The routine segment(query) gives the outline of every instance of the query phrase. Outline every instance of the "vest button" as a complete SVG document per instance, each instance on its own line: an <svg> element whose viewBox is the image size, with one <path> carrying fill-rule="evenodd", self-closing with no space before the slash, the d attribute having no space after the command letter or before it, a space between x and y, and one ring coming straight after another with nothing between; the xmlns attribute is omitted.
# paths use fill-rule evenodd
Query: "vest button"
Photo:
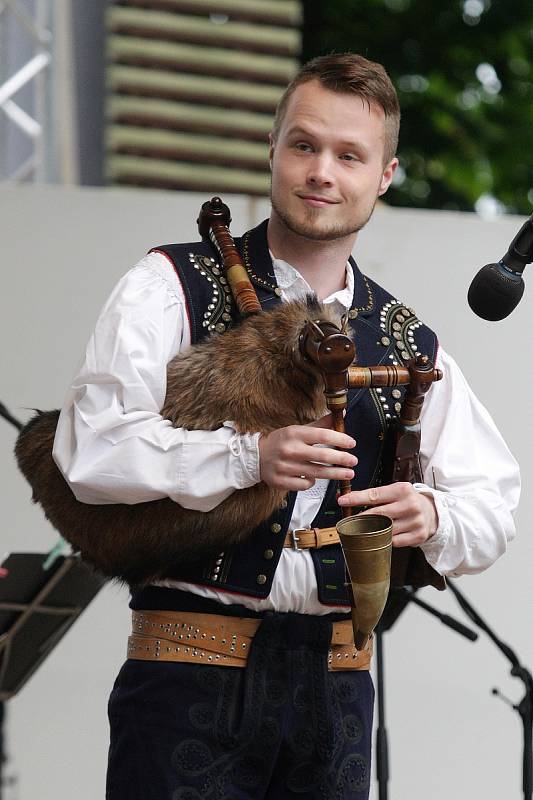
<svg viewBox="0 0 533 800"><path fill-rule="evenodd" d="M282 528L281 524L277 523L273 523L270 527L271 532L275 533L279 533L280 532Z"/></svg>
<svg viewBox="0 0 533 800"><path fill-rule="evenodd" d="M286 499L283 499L280 505L280 509L284 509L287 508L288 503Z"/></svg>
<svg viewBox="0 0 533 800"><path fill-rule="evenodd" d="M266 549L263 554L265 559L270 560L272 559L274 555L274 551L271 549Z"/></svg>
<svg viewBox="0 0 533 800"><path fill-rule="evenodd" d="M256 579L257 584L262 585L263 585L266 583L267 579L266 575L262 574L259 574Z"/></svg>

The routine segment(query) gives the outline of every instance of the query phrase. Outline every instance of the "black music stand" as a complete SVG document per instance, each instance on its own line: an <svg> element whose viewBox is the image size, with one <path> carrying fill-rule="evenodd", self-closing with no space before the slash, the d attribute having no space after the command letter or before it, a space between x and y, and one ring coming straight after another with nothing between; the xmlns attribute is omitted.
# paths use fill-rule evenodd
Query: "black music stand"
<svg viewBox="0 0 533 800"><path fill-rule="evenodd" d="M36 670L99 591L105 582L103 578L92 571L76 556L58 556L49 567L47 553L11 553L0 567L0 703L14 696Z"/></svg>

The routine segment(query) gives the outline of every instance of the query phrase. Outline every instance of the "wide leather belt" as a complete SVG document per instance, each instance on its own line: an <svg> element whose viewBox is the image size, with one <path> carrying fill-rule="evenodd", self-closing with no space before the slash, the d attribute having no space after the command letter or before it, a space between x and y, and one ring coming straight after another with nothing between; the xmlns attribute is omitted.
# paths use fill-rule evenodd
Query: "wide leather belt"
<svg viewBox="0 0 533 800"><path fill-rule="evenodd" d="M253 637L261 623L260 619L183 612L161 611L133 611L133 631L128 640L128 658L142 660L187 662L222 666L245 667ZM343 670L369 670L372 654L372 639L363 651L357 651L353 643L353 630L351 620L344 620L334 623L331 644L328 654L328 669L332 671Z"/></svg>
<svg viewBox="0 0 533 800"><path fill-rule="evenodd" d="M284 547L297 550L314 548L318 549L328 545L339 543L340 539L339 535L335 527L319 528L289 530L286 535L284 543Z"/></svg>

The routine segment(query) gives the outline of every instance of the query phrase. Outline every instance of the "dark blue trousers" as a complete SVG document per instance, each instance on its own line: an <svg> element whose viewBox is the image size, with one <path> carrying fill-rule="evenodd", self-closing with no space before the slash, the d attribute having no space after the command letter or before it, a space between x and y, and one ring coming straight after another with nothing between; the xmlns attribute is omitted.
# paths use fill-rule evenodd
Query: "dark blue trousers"
<svg viewBox="0 0 533 800"><path fill-rule="evenodd" d="M127 660L120 672L111 695L109 706L111 738L106 799L113 800L280 800L300 798L327 800L367 800L370 780L370 750L374 692L369 671L327 672L327 653L331 636L331 620L307 615L267 613L254 639L246 668Z"/></svg>

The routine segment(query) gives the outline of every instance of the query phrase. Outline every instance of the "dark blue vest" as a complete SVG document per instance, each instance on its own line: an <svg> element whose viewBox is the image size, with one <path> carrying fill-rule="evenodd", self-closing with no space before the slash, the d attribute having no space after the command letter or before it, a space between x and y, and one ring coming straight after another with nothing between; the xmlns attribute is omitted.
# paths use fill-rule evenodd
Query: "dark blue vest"
<svg viewBox="0 0 533 800"><path fill-rule="evenodd" d="M418 353L426 354L434 361L438 343L435 334L419 321L412 310L396 300L382 288L361 273L352 259L355 283L350 322L354 330L358 365L402 364ZM286 506L261 525L246 541L221 553L216 553L209 561L170 568L167 577L220 588L225 591L262 598L269 594L297 495L290 493ZM236 314L228 287L210 244L202 242L191 244L174 244L156 248L172 261L185 290L193 344L198 342L211 331L225 331ZM404 389L365 390L350 390L345 426L347 431L357 442L356 452L359 459L352 485L355 490L380 485L380 465L388 422L400 409ZM267 221L235 241L265 310L280 301L280 292L276 285L266 239ZM317 578L319 600L326 605L349 604L345 564L339 544L312 551ZM336 501L336 484L331 482L320 509L312 523L313 527L331 527L342 517Z"/></svg>

